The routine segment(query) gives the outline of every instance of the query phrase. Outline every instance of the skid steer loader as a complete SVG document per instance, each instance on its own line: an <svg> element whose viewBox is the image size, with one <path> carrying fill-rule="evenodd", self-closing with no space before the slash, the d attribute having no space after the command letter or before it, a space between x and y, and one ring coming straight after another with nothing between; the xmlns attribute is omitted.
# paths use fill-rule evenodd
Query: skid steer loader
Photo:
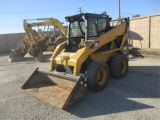
<svg viewBox="0 0 160 120"><path fill-rule="evenodd" d="M119 78L123 78L127 74L128 66L128 51L127 32L129 24L129 20L128 18L115 21L111 20L108 15L100 14L84 13L80 14L66 17L65 18L68 23L68 41L64 42L57 46L52 55L50 62L51 72L45 72L42 70L36 69L34 72L22 87L23 90L35 97L49 104L60 108L65 109L74 103L83 98L87 95L88 88L94 91L99 91L105 88L111 74L115 77Z"/></svg>
<svg viewBox="0 0 160 120"><path fill-rule="evenodd" d="M61 22L56 19L52 18L39 18L37 19L24 20L23 22L23 25L26 32L26 34L22 37L17 46L16 49L11 49L10 55L8 60L10 61L8 62L14 62L22 60L22 59L26 54L27 52L32 56L38 61L41 62L45 61L45 57L43 56L43 52L48 51L53 51L57 45L67 40L66 35L67 34L66 29L61 23ZM50 31L51 27L53 27L57 30L52 31ZM34 29L38 28L37 31ZM42 28L44 29L42 32ZM56 31L58 30L59 28L59 31ZM32 22L35 21L37 22Z"/></svg>

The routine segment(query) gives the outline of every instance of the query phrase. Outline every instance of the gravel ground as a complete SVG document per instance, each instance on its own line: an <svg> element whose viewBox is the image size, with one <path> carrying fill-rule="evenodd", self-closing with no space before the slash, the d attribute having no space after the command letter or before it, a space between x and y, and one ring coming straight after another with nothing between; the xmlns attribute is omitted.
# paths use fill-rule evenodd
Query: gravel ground
<svg viewBox="0 0 160 120"><path fill-rule="evenodd" d="M38 67L49 71L49 60L43 63L38 63L32 58L28 56L21 62L9 63L7 60L9 54L0 54L0 116L0 120L20 120L24 119L29 120L42 120L46 119L49 120L60 120L64 119L69 120L81 119L110 120L114 119L121 120L138 120L142 119L149 120L158 120L160 117L160 87L160 62L158 59L146 58L140 58L130 57L129 66L130 64L128 73L126 77L120 80L111 77L107 87L103 91L99 92L89 92L86 98L78 102L65 111L48 105L23 92L21 89L21 87L35 69Z"/></svg>

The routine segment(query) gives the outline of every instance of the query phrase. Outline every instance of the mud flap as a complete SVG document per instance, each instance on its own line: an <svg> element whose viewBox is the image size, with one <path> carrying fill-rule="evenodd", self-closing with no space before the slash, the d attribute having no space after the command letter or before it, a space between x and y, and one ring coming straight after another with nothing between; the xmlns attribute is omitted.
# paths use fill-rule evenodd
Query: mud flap
<svg viewBox="0 0 160 120"><path fill-rule="evenodd" d="M22 89L26 91L28 93L46 103L52 105L50 106L55 106L61 108L61 109L65 109L67 108L74 103L85 97L87 93L87 89L84 84L84 78L80 76L76 76L67 74L66 75L60 74L56 72L47 72L39 71L37 68L22 87Z"/></svg>
<svg viewBox="0 0 160 120"><path fill-rule="evenodd" d="M11 49L10 54L8 60L10 62L17 62L22 60L22 55L15 49Z"/></svg>

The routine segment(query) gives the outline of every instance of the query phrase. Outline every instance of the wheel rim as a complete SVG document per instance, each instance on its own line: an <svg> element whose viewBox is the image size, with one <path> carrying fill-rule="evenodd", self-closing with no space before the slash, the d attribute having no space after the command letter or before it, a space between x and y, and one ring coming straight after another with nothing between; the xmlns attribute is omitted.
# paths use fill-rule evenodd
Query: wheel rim
<svg viewBox="0 0 160 120"><path fill-rule="evenodd" d="M105 70L104 69L100 69L98 72L97 79L99 85L103 85L105 83L107 74Z"/></svg>
<svg viewBox="0 0 160 120"><path fill-rule="evenodd" d="M126 72L127 68L127 64L126 60L122 60L122 64L121 69L122 74L124 74Z"/></svg>

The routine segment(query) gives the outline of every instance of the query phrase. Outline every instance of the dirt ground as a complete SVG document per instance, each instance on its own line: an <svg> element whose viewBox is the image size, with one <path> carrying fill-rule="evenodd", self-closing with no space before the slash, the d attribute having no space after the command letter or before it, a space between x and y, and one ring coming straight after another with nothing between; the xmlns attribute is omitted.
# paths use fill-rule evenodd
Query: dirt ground
<svg viewBox="0 0 160 120"><path fill-rule="evenodd" d="M21 119L29 120L45 120L43 119L52 120L64 120L62 119L69 120L81 119L104 120L138 120L142 119L149 120L158 120L160 117L160 59L144 58L138 58L130 56L129 66L129 70L127 76L122 79L116 79L111 77L109 82L106 88L99 92L89 92L86 98L78 102L65 111L60 109L46 104L25 93L21 89L21 87L31 74L37 67L44 70L49 71L49 60L43 63L38 63L32 58L28 56L20 62L9 63L7 59L8 59L8 54L0 54L0 120L23 120Z"/></svg>

